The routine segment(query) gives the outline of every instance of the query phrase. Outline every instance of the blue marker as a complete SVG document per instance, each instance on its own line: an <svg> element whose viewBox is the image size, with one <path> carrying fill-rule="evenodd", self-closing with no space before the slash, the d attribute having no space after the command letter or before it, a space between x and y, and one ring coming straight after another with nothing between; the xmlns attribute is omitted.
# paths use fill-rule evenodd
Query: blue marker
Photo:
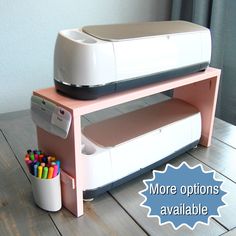
<svg viewBox="0 0 236 236"><path fill-rule="evenodd" d="M37 177L38 175L38 165L36 163L34 166L34 176Z"/></svg>
<svg viewBox="0 0 236 236"><path fill-rule="evenodd" d="M47 157L43 157L42 159L42 163L43 161L46 165L47 163Z"/></svg>
<svg viewBox="0 0 236 236"><path fill-rule="evenodd" d="M61 173L60 172L60 161L58 160L57 159L56 164L58 167L58 173L57 174Z"/></svg>
<svg viewBox="0 0 236 236"><path fill-rule="evenodd" d="M30 166L30 172L33 176L34 174L34 165L37 163L35 161L31 163Z"/></svg>

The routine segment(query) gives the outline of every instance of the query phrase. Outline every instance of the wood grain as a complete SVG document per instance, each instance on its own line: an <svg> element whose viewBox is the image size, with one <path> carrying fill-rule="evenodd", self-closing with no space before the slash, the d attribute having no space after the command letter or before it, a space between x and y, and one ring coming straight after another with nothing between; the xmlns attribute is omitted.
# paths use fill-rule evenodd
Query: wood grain
<svg viewBox="0 0 236 236"><path fill-rule="evenodd" d="M226 122L216 118L215 121L213 136L214 137L219 140L223 142L236 149L236 126L230 124Z"/></svg>
<svg viewBox="0 0 236 236"><path fill-rule="evenodd" d="M67 211L65 210L60 211L58 214L53 214L52 217L55 223L59 229L62 235L82 235L86 236L93 235L99 236L118 235L147 235L127 214L107 193L106 193L91 202L85 202L84 208L84 214L81 218L76 218Z"/></svg>
<svg viewBox="0 0 236 236"><path fill-rule="evenodd" d="M219 141L220 140L213 139L212 141L212 145L208 148L207 148L200 146L196 149L192 150L190 153L200 161L204 163L213 169L230 179L235 182L236 182L236 173L235 169L236 163L236 150L233 148Z"/></svg>
<svg viewBox="0 0 236 236"><path fill-rule="evenodd" d="M22 170L4 137L0 131L0 181L0 234L3 235L59 235L59 234L48 214L37 207L35 205L32 198L31 187L29 182L27 178Z"/></svg>
<svg viewBox="0 0 236 236"><path fill-rule="evenodd" d="M132 235L145 235L145 232L134 222L112 197L106 194L92 202L85 204L85 212L84 216L80 218L76 218L64 208L59 213L50 213L53 220L59 229L62 235L125 235L127 231ZM27 148L37 148L36 137L34 126L29 115L28 116L20 117L10 120L2 126L4 132L17 158L23 167L25 167L23 157ZM27 205L33 209L40 210L41 214L45 213L42 211L34 205L31 192L30 185L27 191ZM16 205L18 205L14 192L10 192L8 196L12 198L12 201L16 201ZM20 168L16 171L25 178L27 183L27 178ZM9 153L0 158L4 161L8 157ZM25 172L28 173L26 168L24 168ZM26 203L22 199L24 206ZM9 211L14 211L12 207ZM17 214L16 217L20 217Z"/></svg>
<svg viewBox="0 0 236 236"><path fill-rule="evenodd" d="M93 123L104 120L109 118L114 117L121 114L121 112L115 108L111 107L113 108L109 108L94 112L87 114L84 116L86 119L92 123Z"/></svg>
<svg viewBox="0 0 236 236"><path fill-rule="evenodd" d="M221 235L224 236L235 236L236 234L236 228L232 230Z"/></svg>

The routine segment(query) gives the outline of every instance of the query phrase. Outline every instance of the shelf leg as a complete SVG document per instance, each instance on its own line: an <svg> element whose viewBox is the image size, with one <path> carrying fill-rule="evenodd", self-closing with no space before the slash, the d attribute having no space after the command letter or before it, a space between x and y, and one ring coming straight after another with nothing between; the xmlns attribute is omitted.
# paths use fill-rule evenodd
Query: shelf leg
<svg viewBox="0 0 236 236"><path fill-rule="evenodd" d="M64 172L73 179L75 180L75 188L72 188L71 184L61 181L62 193L62 198L63 206L73 213L76 217L83 215L83 193L82 189L83 185L83 172L81 150L81 122L80 115L76 110L72 110L72 121L69 133L67 138L63 139L47 132L41 129L42 128L37 128L38 146L42 151L49 154L54 155L61 161L61 165L63 172Z"/></svg>
<svg viewBox="0 0 236 236"><path fill-rule="evenodd" d="M200 144L207 147L211 145L211 141L215 114L217 98L218 94L219 82L220 77L216 76L205 80L184 86L180 87L174 89L173 97L178 98L187 102L198 108L201 113L202 121L202 131L201 135Z"/></svg>

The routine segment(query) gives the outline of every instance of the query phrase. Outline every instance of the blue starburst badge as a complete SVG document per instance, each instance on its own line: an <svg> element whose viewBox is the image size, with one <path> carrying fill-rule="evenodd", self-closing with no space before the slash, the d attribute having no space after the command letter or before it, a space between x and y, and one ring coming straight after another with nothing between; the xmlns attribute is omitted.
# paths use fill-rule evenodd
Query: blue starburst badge
<svg viewBox="0 0 236 236"><path fill-rule="evenodd" d="M144 201L139 205L149 209L147 217L158 217L159 219L160 225L171 223L174 229L178 229L184 225L193 230L198 223L209 224L209 218L216 216L220 216L219 208L227 204L222 199L226 192L221 189L222 181L215 179L215 171L204 171L201 164L191 167L185 162L177 167L167 164L164 171L153 171L153 179L148 179L143 181L146 187L146 188L138 193L144 197Z"/></svg>

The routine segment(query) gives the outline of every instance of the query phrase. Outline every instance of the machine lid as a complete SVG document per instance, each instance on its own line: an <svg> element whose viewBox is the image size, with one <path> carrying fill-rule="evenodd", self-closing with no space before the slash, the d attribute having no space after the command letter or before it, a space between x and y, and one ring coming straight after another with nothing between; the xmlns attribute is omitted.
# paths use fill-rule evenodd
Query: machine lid
<svg viewBox="0 0 236 236"><path fill-rule="evenodd" d="M159 35L172 34L190 32L206 30L206 28L189 22L183 21L161 21L159 22L150 22L136 23L122 24L102 25L98 25L86 26L82 28L82 31L96 38L108 41L119 41L137 38L150 37Z"/></svg>

